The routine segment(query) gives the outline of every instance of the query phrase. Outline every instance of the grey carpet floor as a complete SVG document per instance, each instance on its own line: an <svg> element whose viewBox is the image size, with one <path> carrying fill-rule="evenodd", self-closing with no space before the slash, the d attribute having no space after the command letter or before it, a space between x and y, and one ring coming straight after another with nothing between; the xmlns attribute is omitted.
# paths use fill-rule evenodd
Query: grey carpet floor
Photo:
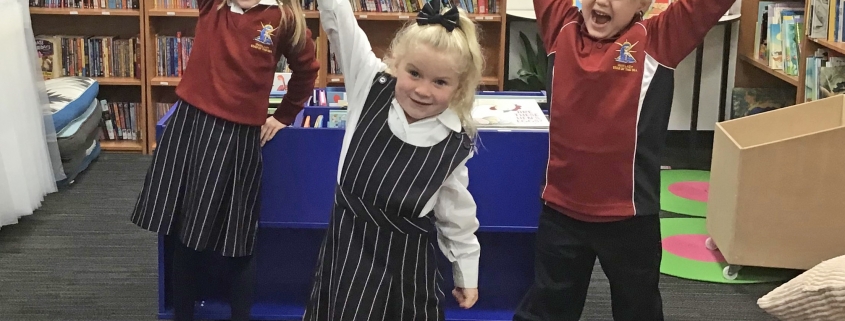
<svg viewBox="0 0 845 321"><path fill-rule="evenodd" d="M32 215L25 217L17 224L0 228L0 320L155 320L157 308L157 249L155 236L132 225L128 218L150 160L150 156L104 153L72 186L47 196L41 208ZM731 285L704 283L663 276L661 284L667 320L687 321L700 320L774 320L757 307L756 300L779 284ZM593 278L583 320L610 320L610 295L606 278L598 265Z"/></svg>

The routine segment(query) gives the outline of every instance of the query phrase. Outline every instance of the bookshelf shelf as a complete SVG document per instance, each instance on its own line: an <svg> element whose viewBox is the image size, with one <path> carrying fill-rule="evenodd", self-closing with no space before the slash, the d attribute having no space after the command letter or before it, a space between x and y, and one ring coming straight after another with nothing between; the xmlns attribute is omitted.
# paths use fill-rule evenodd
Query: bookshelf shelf
<svg viewBox="0 0 845 321"><path fill-rule="evenodd" d="M822 39L807 38L814 42L824 47L839 53L841 54L845 54L845 43L839 42L833 42Z"/></svg>
<svg viewBox="0 0 845 321"><path fill-rule="evenodd" d="M739 55L739 58L744 61L747 62L763 71L768 73L794 86L799 86L799 78L796 76L791 76L786 74L782 71L773 69L766 64L766 63L759 59L752 58L744 55Z"/></svg>
<svg viewBox="0 0 845 321"><path fill-rule="evenodd" d="M30 7L29 10L31 15L71 15L94 16L140 16L141 14L140 10L134 9L92 9L70 8L52 8Z"/></svg>
<svg viewBox="0 0 845 321"><path fill-rule="evenodd" d="M147 11L148 16L162 16L191 17L198 17L199 13L197 9L166 9L152 8Z"/></svg>
<svg viewBox="0 0 845 321"><path fill-rule="evenodd" d="M173 9L151 8L147 10L149 16L164 17L170 16L177 17L198 17L199 13L198 9ZM306 18L313 19L319 18L319 12L315 11L307 10L303 13Z"/></svg>
<svg viewBox="0 0 845 321"><path fill-rule="evenodd" d="M181 78L179 77L166 77L156 76L158 77L153 77L150 81L150 85L153 86L169 86L173 87L177 86L180 82Z"/></svg>
<svg viewBox="0 0 845 321"><path fill-rule="evenodd" d="M142 84L141 79L120 77L99 77L95 78L99 83L101 85L127 86L141 86Z"/></svg>
<svg viewBox="0 0 845 321"><path fill-rule="evenodd" d="M110 151L136 152L144 152L144 147L141 141L135 141L113 140L102 140L100 143L102 149Z"/></svg>

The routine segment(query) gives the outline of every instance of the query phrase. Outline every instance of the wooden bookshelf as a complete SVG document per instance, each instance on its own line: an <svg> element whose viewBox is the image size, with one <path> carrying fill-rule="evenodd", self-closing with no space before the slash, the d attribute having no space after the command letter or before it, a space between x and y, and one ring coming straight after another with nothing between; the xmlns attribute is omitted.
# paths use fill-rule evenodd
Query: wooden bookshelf
<svg viewBox="0 0 845 321"><path fill-rule="evenodd" d="M139 141L107 140L101 141L102 149L108 151L151 153L154 149L155 125L158 119L157 103L172 103L176 101L175 89L180 81L180 77L169 77L158 75L156 56L157 35L174 36L178 33L186 37L194 37L196 20L199 14L197 9L158 8L155 0L139 0L139 9L109 9L49 8L33 7L29 8L35 34L62 35L139 37L140 78L98 77L101 95L110 99L121 99L140 103L140 110L136 110ZM482 36L481 40L486 64L481 84L483 90L502 90L504 84L506 0L499 0L497 13L485 14L470 14L471 18L478 23ZM399 28L416 18L416 13L392 12L356 12L355 16L370 39L374 51L380 58L385 53L391 40ZM343 86L344 76L327 73L329 47L327 37L320 24L319 11L305 10L304 15L317 45L317 53L321 68L315 87Z"/></svg>
<svg viewBox="0 0 845 321"><path fill-rule="evenodd" d="M841 54L845 55L845 43L839 42L833 42L823 39L817 39L809 38L812 42L816 43L816 44L834 51Z"/></svg>
<svg viewBox="0 0 845 321"><path fill-rule="evenodd" d="M817 39L811 38L806 30L810 30L812 21L810 17L812 0L792 0L788 2L798 2L804 4L804 27L805 33L799 46L798 65L798 76L788 75L781 70L772 69L767 62L754 57L755 35L757 27L759 0L744 0L741 4L741 12L737 53L738 58L736 68L735 87L762 88L794 88L796 92L796 104L805 102L806 64L807 58L815 54L818 49L827 49L831 54L840 55L845 55L845 43L833 42L826 39Z"/></svg>
<svg viewBox="0 0 845 321"><path fill-rule="evenodd" d="M751 57L744 55L739 55L739 59L745 62L750 64L759 69L784 81L793 86L798 86L799 82L798 76L788 75L781 70L777 70L773 69L767 65L768 64L760 59Z"/></svg>
<svg viewBox="0 0 845 321"><path fill-rule="evenodd" d="M136 152L140 153L144 151L145 147L141 141L124 141L116 140L118 141L108 140L109 141L103 140L105 141L101 141L101 149L111 151Z"/></svg>
<svg viewBox="0 0 845 321"><path fill-rule="evenodd" d="M136 140L116 140L104 139L99 142L103 151L143 153L148 152L148 123L146 117L147 102L146 98L146 77L142 52L145 51L143 3L139 2L139 9L73 8L56 8L34 7L29 8L33 31L36 36L43 35L69 37L80 39L84 39L88 37L114 37L111 41L122 40L137 37L138 62L142 68L137 68L135 77L119 77L115 76L95 77L99 84L99 89L97 99L104 100L110 103L117 102L127 102L136 103L135 110L135 118ZM113 51L118 46L115 41L112 45ZM135 68L129 66L123 68Z"/></svg>

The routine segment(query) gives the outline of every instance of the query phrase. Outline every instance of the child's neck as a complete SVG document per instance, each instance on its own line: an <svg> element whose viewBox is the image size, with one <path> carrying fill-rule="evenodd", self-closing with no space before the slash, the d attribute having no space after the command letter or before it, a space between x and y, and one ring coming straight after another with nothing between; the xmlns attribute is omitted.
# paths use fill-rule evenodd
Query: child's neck
<svg viewBox="0 0 845 321"><path fill-rule="evenodd" d="M403 111L403 112L405 116L408 123L409 124L411 124L420 120L420 119L413 118L413 117L408 114L409 113Z"/></svg>

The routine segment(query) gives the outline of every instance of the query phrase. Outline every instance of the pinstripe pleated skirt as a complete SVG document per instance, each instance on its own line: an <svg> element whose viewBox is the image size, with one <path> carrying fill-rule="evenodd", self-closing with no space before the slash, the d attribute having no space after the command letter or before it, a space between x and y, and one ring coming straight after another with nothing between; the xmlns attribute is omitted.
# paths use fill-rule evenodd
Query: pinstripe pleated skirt
<svg viewBox="0 0 845 321"><path fill-rule="evenodd" d="M262 170L262 157L260 145L260 127L238 124L210 115L181 100L168 123L154 153L153 160L145 178L144 185L131 216L131 221L140 227L157 233L169 235L174 234L187 246L197 251L212 250L224 256L233 257L251 255L253 251L260 209L258 205Z"/></svg>

